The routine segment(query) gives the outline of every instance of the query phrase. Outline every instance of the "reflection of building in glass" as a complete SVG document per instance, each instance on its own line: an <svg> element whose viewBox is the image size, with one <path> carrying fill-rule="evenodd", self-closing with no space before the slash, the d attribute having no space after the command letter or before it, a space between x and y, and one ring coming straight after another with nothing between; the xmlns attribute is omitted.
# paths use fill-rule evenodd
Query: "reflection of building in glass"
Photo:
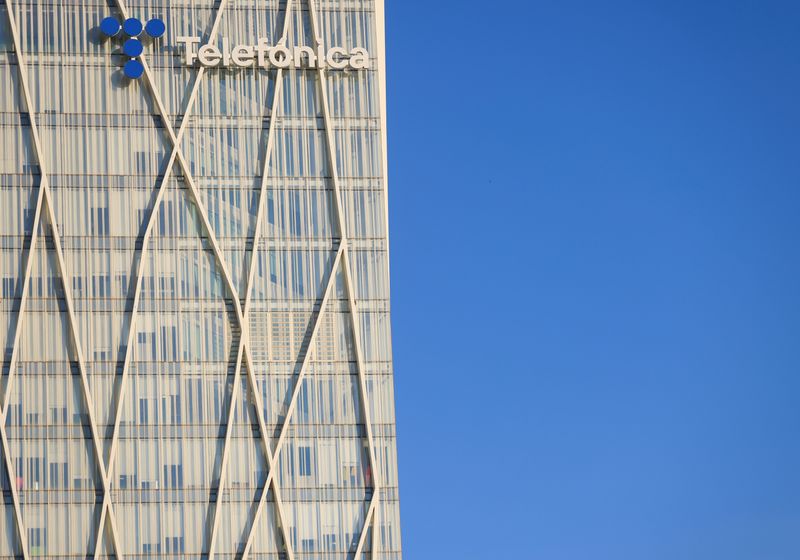
<svg viewBox="0 0 800 560"><path fill-rule="evenodd" d="M4 499L0 506L0 558L141 556L288 559L400 559L400 547L389 308L382 0L184 0L44 2L8 0L0 6L0 340L4 343L0 389L0 478ZM262 36L279 45L366 50L369 68L187 68L175 38L200 37L211 45L253 45ZM161 18L167 27L157 40L141 35L142 49L105 36L99 24L110 16L136 37L136 25L123 26L127 18ZM134 51L144 71L136 80L123 69Z"/></svg>

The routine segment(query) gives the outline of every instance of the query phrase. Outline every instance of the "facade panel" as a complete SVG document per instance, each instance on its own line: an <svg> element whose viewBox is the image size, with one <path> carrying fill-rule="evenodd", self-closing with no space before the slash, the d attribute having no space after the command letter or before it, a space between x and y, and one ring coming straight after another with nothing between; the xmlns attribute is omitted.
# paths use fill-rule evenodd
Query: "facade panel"
<svg viewBox="0 0 800 560"><path fill-rule="evenodd" d="M1 479L0 558L163 557L297 559L401 558L389 304L383 21L382 0L92 0L56 1L4 0L0 7L0 337L4 347L0 388Z"/></svg>

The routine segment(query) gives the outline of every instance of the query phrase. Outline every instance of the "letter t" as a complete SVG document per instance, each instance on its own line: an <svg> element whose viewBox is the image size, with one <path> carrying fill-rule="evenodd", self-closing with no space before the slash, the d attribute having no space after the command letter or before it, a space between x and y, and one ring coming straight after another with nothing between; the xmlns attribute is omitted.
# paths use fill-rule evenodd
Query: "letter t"
<svg viewBox="0 0 800 560"><path fill-rule="evenodd" d="M185 44L184 60L185 64L189 66L193 65L197 55L195 51L195 46L200 43L200 38L192 37L181 36L176 38L178 44Z"/></svg>

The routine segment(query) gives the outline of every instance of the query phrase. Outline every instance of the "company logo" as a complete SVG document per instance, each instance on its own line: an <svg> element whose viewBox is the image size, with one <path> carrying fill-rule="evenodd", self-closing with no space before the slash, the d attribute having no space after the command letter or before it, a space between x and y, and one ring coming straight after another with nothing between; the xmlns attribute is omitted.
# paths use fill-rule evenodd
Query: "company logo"
<svg viewBox="0 0 800 560"><path fill-rule="evenodd" d="M144 26L138 18L130 18L121 23L115 17L106 17L100 24L100 30L105 37L123 39L122 52L131 59L124 64L123 69L125 76L131 79L139 79L144 71L144 66L137 58L142 54L144 47L141 39L143 31L148 38L156 39L164 35L166 28L165 24L161 19L155 18L149 20Z"/></svg>
<svg viewBox="0 0 800 560"><path fill-rule="evenodd" d="M325 48L321 46L315 49L307 46L288 47L283 45L271 46L268 39L260 37L255 45L238 45L231 47L227 38L221 39L221 47L207 43L200 46L201 38L181 36L175 40L184 47L184 64L188 66L198 65L209 68L220 67L246 68L256 66L264 68L274 67L279 68L323 68L328 67L339 70L351 69L356 70L366 69L370 67L369 55L366 49L358 47L349 50L339 47Z"/></svg>

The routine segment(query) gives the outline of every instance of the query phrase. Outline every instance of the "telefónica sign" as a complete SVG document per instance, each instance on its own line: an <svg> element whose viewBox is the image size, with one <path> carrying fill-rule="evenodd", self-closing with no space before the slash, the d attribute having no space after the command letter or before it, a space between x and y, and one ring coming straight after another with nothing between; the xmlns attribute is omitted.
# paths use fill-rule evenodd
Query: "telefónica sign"
<svg viewBox="0 0 800 560"><path fill-rule="evenodd" d="M314 48L307 46L288 47L281 45L271 45L268 39L260 38L256 45L238 45L231 47L227 38L221 40L221 48L212 44L204 44L200 46L201 38L182 36L175 40L184 47L183 60L187 66L199 65L208 68L223 67L244 68L255 67L270 68L330 68L339 70L350 69L355 70L368 69L370 65L369 55L366 49L358 47L348 50L341 47L333 47L326 49L321 46Z"/></svg>

